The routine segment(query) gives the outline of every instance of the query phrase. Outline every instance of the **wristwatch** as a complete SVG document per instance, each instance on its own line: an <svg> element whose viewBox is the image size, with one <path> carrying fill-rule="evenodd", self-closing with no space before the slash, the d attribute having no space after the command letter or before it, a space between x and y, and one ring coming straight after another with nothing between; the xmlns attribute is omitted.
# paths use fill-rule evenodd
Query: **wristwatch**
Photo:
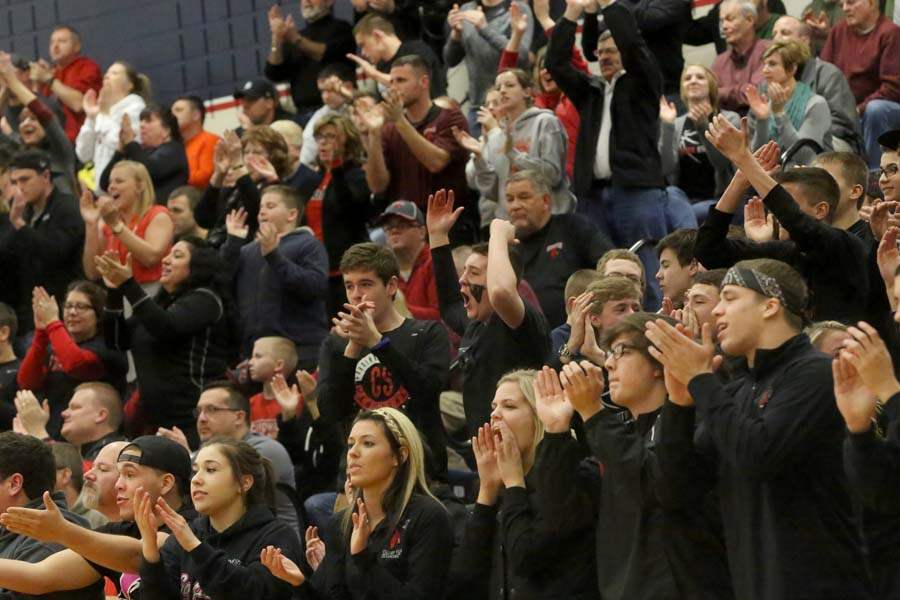
<svg viewBox="0 0 900 600"><path fill-rule="evenodd" d="M572 354L569 349L567 343L563 343L560 347L558 351L558 357L561 363L566 364L572 360Z"/></svg>

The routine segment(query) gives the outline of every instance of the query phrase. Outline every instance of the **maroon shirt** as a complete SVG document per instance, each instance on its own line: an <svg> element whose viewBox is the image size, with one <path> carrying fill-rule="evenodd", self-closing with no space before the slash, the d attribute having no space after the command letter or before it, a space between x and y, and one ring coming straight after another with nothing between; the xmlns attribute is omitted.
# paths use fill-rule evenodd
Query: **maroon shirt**
<svg viewBox="0 0 900 600"><path fill-rule="evenodd" d="M454 190L458 200L465 197L467 186L465 174L465 165L468 159L468 152L457 143L452 133L452 126L468 132L468 124L462 112L457 109L443 109L434 105L422 122L412 126L430 142L448 152L451 158L449 164L439 173L431 173L411 151L396 129L394 123L385 123L382 135L382 144L386 167L391 176L390 183L384 194L387 201L406 200L415 202L423 212L427 209L427 196L440 189Z"/></svg>
<svg viewBox="0 0 900 600"><path fill-rule="evenodd" d="M881 14L873 31L861 35L849 27L845 19L840 20L831 30L819 57L823 60L835 64L846 76L860 110L864 110L866 103L875 99L884 99L900 103L900 28Z"/></svg>
<svg viewBox="0 0 900 600"><path fill-rule="evenodd" d="M770 44L768 40L756 39L750 49L745 54L737 54L732 47L718 55L713 62L712 70L717 78L719 86L719 103L721 108L746 114L748 107L743 90L748 83L756 86L763 81L762 69L763 63L763 54Z"/></svg>
<svg viewBox="0 0 900 600"><path fill-rule="evenodd" d="M78 56L64 67L57 67L54 73L54 78L67 86L84 93L89 89L93 89L99 93L102 83L102 75L99 67L95 61L83 56ZM64 128L67 136L73 144L85 118L84 112L75 112L60 101L65 117ZM50 94L49 87L41 91L45 96Z"/></svg>

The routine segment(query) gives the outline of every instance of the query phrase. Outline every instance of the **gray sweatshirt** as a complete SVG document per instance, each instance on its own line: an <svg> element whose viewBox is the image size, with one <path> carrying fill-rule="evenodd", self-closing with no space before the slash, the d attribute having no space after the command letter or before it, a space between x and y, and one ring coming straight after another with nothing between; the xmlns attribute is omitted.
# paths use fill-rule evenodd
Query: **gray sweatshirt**
<svg viewBox="0 0 900 600"><path fill-rule="evenodd" d="M860 124L855 98L843 73L834 65L818 58L812 58L804 67L800 79L811 87L814 93L823 97L826 101L831 113L831 135L847 143L857 152L860 147Z"/></svg>
<svg viewBox="0 0 900 600"><path fill-rule="evenodd" d="M464 60L469 80L469 98L471 106L478 107L483 106L486 93L494 83L501 54L509 40L510 33L509 0L505 0L496 6L483 8L487 23L483 29L479 30L466 21L463 25L461 39L457 41L449 37L443 51L443 58L448 67L454 67ZM514 0L521 10L528 18L528 28L523 37L519 51L519 66L526 67L532 39L534 19L530 8L527 3L520 0ZM460 11L477 10L481 2L472 1L461 4Z"/></svg>
<svg viewBox="0 0 900 600"><path fill-rule="evenodd" d="M810 139L815 141L822 147L827 149L831 147L831 115L828 104L822 96L814 94L809 99L806 106L803 121L799 129L794 127L786 113L777 116L771 115L766 121L758 121L752 112L748 113L748 125L753 138L752 149L757 149L772 139L778 143L784 153L801 139ZM811 148L806 147L791 159L789 166L806 165L810 164L815 157L815 153ZM773 118L776 126L776 136L771 138L769 123Z"/></svg>

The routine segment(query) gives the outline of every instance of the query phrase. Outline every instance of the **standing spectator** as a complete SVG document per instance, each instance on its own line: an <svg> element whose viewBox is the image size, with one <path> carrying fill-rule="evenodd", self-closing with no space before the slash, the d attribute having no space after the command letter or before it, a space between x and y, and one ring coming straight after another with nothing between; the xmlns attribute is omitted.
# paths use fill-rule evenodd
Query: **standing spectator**
<svg viewBox="0 0 900 600"><path fill-rule="evenodd" d="M126 264L129 253L133 259L131 268L135 281L151 294L157 290L162 270L162 260L171 249L174 232L174 224L165 207L154 204L155 193L149 173L142 164L132 161L121 161L112 170L110 175L109 196L102 196L95 200L90 191L86 190L82 193L80 208L85 230L85 240L82 265L88 279L98 279L100 275L96 267L95 258L109 252L116 252L121 264Z"/></svg>
<svg viewBox="0 0 900 600"><path fill-rule="evenodd" d="M601 77L597 78L575 69L570 62L578 21L583 11L582 3L570 0L564 18L559 21L550 40L547 63L554 80L578 108L582 118L576 154L573 191L579 198L578 209L607 232L616 247L628 247L641 239L661 239L667 232L666 197L658 147L659 125L659 99L662 94L662 77L656 62L642 38L630 11L618 2L608 3L602 12L610 33L601 36L598 47ZM652 248L646 245L639 252L648 273L656 273L658 262ZM651 306L660 301L654 280Z"/></svg>
<svg viewBox="0 0 900 600"><path fill-rule="evenodd" d="M60 298L64 297L67 286L81 275L77 257L84 240L84 226L79 226L73 197L57 189L52 182L50 161L44 152L29 150L14 155L9 167L10 181L16 191L8 216L11 227L7 250L19 265L28 265L29 269L21 269L19 275L18 304L16 308L19 321L19 336L32 330L31 290L38 286L46 288L50 295Z"/></svg>
<svg viewBox="0 0 900 600"><path fill-rule="evenodd" d="M301 0L300 5L301 14L306 23L306 27L298 31L291 16L284 16L279 5L271 6L268 15L271 44L264 71L266 77L273 81L289 81L291 89L291 94L302 125L322 103L315 84L319 71L325 66L337 63L349 64L345 56L355 50L351 25L334 17L332 13L333 0Z"/></svg>
<svg viewBox="0 0 900 600"><path fill-rule="evenodd" d="M337 64L323 68L317 80L317 85L321 95L323 106L314 112L304 128L299 158L300 162L314 169L317 167L318 147L315 136L318 124L325 118L329 116L349 116L349 104L355 85L355 73L346 66Z"/></svg>
<svg viewBox="0 0 900 600"><path fill-rule="evenodd" d="M81 54L82 42L80 33L70 25L60 25L52 31L49 42L49 54L54 65L47 64L43 59L31 64L32 77L44 86L40 93L45 96L53 95L60 101L65 117L65 134L73 144L86 117L82 100L89 89L96 93L101 90L102 81L100 68L96 62Z"/></svg>
<svg viewBox="0 0 900 600"><path fill-rule="evenodd" d="M398 200L409 200L417 203L420 209L425 209L424 199L436 189L453 190L461 199L467 196L465 173L467 153L455 140L452 131L453 126L467 130L465 118L459 110L438 108L433 102L429 92L431 74L427 64L422 58L414 55L396 59L391 69L391 91L381 108L370 110L365 119L368 128L366 174L370 190L386 199L385 204ZM461 223L454 231L454 241L468 241L466 226Z"/></svg>
<svg viewBox="0 0 900 600"><path fill-rule="evenodd" d="M213 172L214 166L214 151L220 137L203 129L206 115L205 104L200 97L193 95L185 95L176 99L172 105L171 111L177 120L180 134L187 158L189 169L188 185L201 189L205 189Z"/></svg>
<svg viewBox="0 0 900 600"><path fill-rule="evenodd" d="M446 476L447 464L446 442L439 410L439 395L447 384L450 347L445 329L440 323L406 318L396 311L393 301L398 289L398 269L396 260L389 250L371 243L353 245L343 256L340 266L345 286L347 303L334 321L335 329L322 345L319 362L318 405L325 422L339 424L345 434L360 410L390 407L402 410L418 428L431 452L430 474L443 480Z"/></svg>
<svg viewBox="0 0 900 600"><path fill-rule="evenodd" d="M19 388L30 390L45 399L49 406L49 420L47 430L51 437L58 440L63 419L62 415L76 387L82 382L93 381L105 382L120 390L124 388L127 363L124 355L105 345L100 318L106 301L106 295L103 289L93 282L77 281L70 285L64 297L62 320L57 300L41 288L35 288L33 298L35 333L32 343L20 366L18 377Z"/></svg>
<svg viewBox="0 0 900 600"><path fill-rule="evenodd" d="M96 193L101 191L99 180L107 165L114 155L120 143L120 130L125 114L131 123L137 123L151 93L149 79L125 62L117 61L110 66L103 78L103 85L99 93L91 89L84 93L83 102L85 120L75 141L76 154L81 163L93 162L93 189Z"/></svg>
<svg viewBox="0 0 900 600"><path fill-rule="evenodd" d="M450 36L444 48L444 60L449 67L454 67L464 61L469 83L469 124L473 132L477 133L477 111L485 102L486 91L494 84L502 51L507 44L511 33L509 3L502 0L471 0L450 10L447 19L450 29ZM528 27L521 39L519 54L519 66L526 66L534 28L534 20L530 7L521 0L513 0L522 14L527 16Z"/></svg>
<svg viewBox="0 0 900 600"><path fill-rule="evenodd" d="M463 208L453 208L454 194L441 190L429 198L426 219L434 264L442 318L452 330L462 336L459 355L455 363L463 379L463 398L467 431L471 437L489 419L493 388L504 374L517 368L539 368L550 349L549 330L545 319L538 309L522 299L518 289L520 270L516 268L517 259L509 247L515 237L515 226L511 223L496 218L491 224L490 243L473 246L461 276L457 276L447 235Z"/></svg>
<svg viewBox="0 0 900 600"><path fill-rule="evenodd" d="M104 332L108 347L132 352L138 381L138 402L130 411L130 429L155 433L160 426L180 426L195 447L198 440L192 413L205 383L223 377L230 357L232 319L228 291L223 279L224 268L215 250L203 246L199 240L180 240L164 259L159 292L152 298L133 280L130 259L123 266L115 253L96 258L97 269L110 290L104 315ZM129 299L133 315L126 319L123 312L123 298Z"/></svg>
<svg viewBox="0 0 900 600"><path fill-rule="evenodd" d="M320 344L327 334L325 304L327 286L328 256L325 248L309 228L298 228L298 222L302 217L303 206L298 191L284 186L271 186L263 191L259 212L259 233L256 240L248 243L247 214L240 210L231 211L227 220L228 238L220 251L226 262L234 271L234 289L239 311L241 336L240 355L245 358L250 354L254 340L264 335L277 335L291 339L297 346L299 364L315 363Z"/></svg>
<svg viewBox="0 0 900 600"><path fill-rule="evenodd" d="M845 74L855 97L860 118L864 148L870 171L878 170L881 152L877 139L881 134L900 126L900 27L892 22L889 17L880 14L878 0L846 0L843 4L845 18L836 24L829 34L821 53L822 60L833 63Z"/></svg>
<svg viewBox="0 0 900 600"><path fill-rule="evenodd" d="M193 237L204 240L208 237L209 231L198 224L195 218L195 211L202 198L202 192L193 186L183 186L175 189L171 192L166 205L174 225L174 237L179 238Z"/></svg>
<svg viewBox="0 0 900 600"><path fill-rule="evenodd" d="M430 87L431 98L436 98L446 95L447 85L445 70L440 60L429 45L418 39L401 40L391 22L378 14L368 14L355 25L353 32L361 57L354 54L348 55L362 70L367 77L375 80L380 93L385 93L391 86L390 71L395 60L405 56L416 55L426 61L431 76Z"/></svg>
<svg viewBox="0 0 900 600"><path fill-rule="evenodd" d="M247 81L234 91L233 97L240 103L241 112L251 126L267 126L278 120L295 120L296 116L283 108L279 98L279 93L275 85L270 81L260 78ZM234 132L242 139L246 128L242 125Z"/></svg>
<svg viewBox="0 0 900 600"><path fill-rule="evenodd" d="M427 232L424 213L412 201L397 200L388 206L375 223L384 229L388 246L397 259L399 273L398 284L407 308L415 319L428 320L440 320L437 291L431 253L427 241Z"/></svg>
<svg viewBox="0 0 900 600"><path fill-rule="evenodd" d="M769 42L757 36L754 26L757 15L757 5L750 0L724 0L720 5L719 21L723 36L728 45L728 49L716 56L711 69L717 77L719 86L719 103L722 108L745 114L749 108L745 92L747 85L757 86L763 79L763 54Z"/></svg>
<svg viewBox="0 0 900 600"><path fill-rule="evenodd" d="M861 148L859 115L856 109L856 101L845 76L836 66L813 55L799 66L796 79L810 86L813 92L823 97L826 101L830 110L832 122L830 132L835 150L858 152ZM795 40L803 44L812 51L811 29L809 25L791 16L783 16L776 21L773 39L776 41Z"/></svg>
<svg viewBox="0 0 900 600"><path fill-rule="evenodd" d="M427 9L429 4L420 0L351 0L354 10L354 19L356 24L369 15L373 14L389 21L403 40L422 39L422 34L419 13L420 9ZM450 6L445 0L433 0L434 9L446 11Z"/></svg>
<svg viewBox="0 0 900 600"><path fill-rule="evenodd" d="M177 187L188 184L189 168L184 146L177 120L167 106L151 105L140 111L140 142L138 142L132 124L125 114L119 135L120 141L117 151L102 173L100 185L102 189L107 189L112 168L121 160L130 160L143 164L149 172L156 196L155 200L157 204L165 204L171 192Z"/></svg>

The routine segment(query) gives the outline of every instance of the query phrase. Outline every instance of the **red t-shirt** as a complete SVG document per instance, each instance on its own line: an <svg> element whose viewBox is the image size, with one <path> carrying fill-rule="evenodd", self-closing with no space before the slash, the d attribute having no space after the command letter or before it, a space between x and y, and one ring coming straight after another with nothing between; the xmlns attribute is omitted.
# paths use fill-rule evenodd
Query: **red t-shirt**
<svg viewBox="0 0 900 600"><path fill-rule="evenodd" d="M261 392L250 398L250 427L251 431L258 434L267 436L273 439L277 439L279 431L277 417L281 412L280 404L274 399L266 399Z"/></svg>
<svg viewBox="0 0 900 600"><path fill-rule="evenodd" d="M148 226L158 214L169 215L168 210L165 206L153 205L147 211L142 218L132 217L131 222L126 225L137 236L144 240ZM146 267L136 260L132 261L133 278L138 284L158 281L161 275L161 261L152 267ZM105 251L113 250L117 252L122 263L125 264L129 250L113 233L109 227L104 224L102 229L105 241Z"/></svg>
<svg viewBox="0 0 900 600"><path fill-rule="evenodd" d="M430 249L426 243L422 249L413 266L409 279L405 280L401 277L399 286L404 296L407 307L414 318L422 320L441 320L434 271Z"/></svg>
<svg viewBox="0 0 900 600"><path fill-rule="evenodd" d="M92 88L99 93L102 83L102 75L99 65L88 57L78 56L64 67L56 67L53 77L65 85L83 93ZM65 117L64 129L69 140L74 142L85 118L84 112L75 112L60 101ZM50 89L45 85L42 94L46 96L50 95Z"/></svg>
<svg viewBox="0 0 900 600"><path fill-rule="evenodd" d="M391 176L391 181L385 193L388 201L406 200L415 202L423 212L427 209L427 196L440 189L454 190L458 202L461 202L468 190L465 175L465 166L468 159L468 152L457 143L452 133L452 127L457 127L461 130L468 131L468 124L462 112L457 109L443 109L434 105L421 123L413 124L414 128L430 142L448 152L451 158L449 164L439 173L431 173L412 152L397 131L393 123L385 124L382 135L382 145L387 169Z"/></svg>

